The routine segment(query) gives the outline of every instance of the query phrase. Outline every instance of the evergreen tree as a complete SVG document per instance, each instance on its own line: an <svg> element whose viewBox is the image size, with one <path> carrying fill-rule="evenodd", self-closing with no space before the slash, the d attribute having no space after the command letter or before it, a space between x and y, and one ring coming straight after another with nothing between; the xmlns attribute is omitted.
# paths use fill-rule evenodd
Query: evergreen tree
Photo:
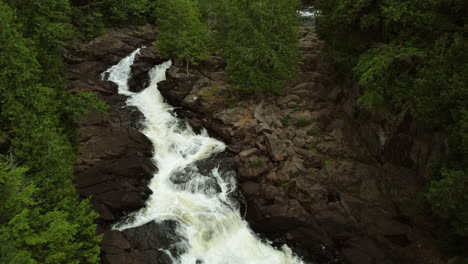
<svg viewBox="0 0 468 264"><path fill-rule="evenodd" d="M299 16L297 12L300 3L295 0L246 0L230 1L221 1L218 7L218 12L216 28L217 36L217 42L227 60L227 71L229 78L237 89L242 92L270 92L277 93L282 91L288 82L294 78L297 70L297 63L299 54L297 40L298 36Z"/></svg>
<svg viewBox="0 0 468 264"><path fill-rule="evenodd" d="M320 12L317 23L319 35L327 41L328 56L334 61L339 75L351 80L357 80L364 91L359 103L367 109L380 112L396 124L405 119L411 118L424 122L427 126L441 130L447 134L445 150L429 183L426 195L435 215L439 216L452 230L444 231L468 239L466 196L461 191L466 183L468 163L468 42L467 38L468 2L463 0L404 0L398 1L388 0L366 1L342 0L316 0L316 6ZM451 243L456 247L461 243Z"/></svg>
<svg viewBox="0 0 468 264"><path fill-rule="evenodd" d="M55 33L52 28L30 28L40 26L33 23L27 27L29 21L41 21L46 24L54 20L54 13L27 12L28 6L16 6L31 17L26 18L18 16L12 7L0 1L0 72L0 137L9 141L9 152L0 152L0 196L2 200L0 207L0 263L97 263L99 256L98 244L100 237L96 235L96 226L93 222L97 214L92 212L88 201L80 201L73 184L73 164L76 157L75 150L69 137L71 121L88 107L89 94L82 96L74 96L64 91L64 81L60 82L61 63L52 69L48 68L52 58L61 62L58 49L63 41L60 25ZM50 38L59 38L48 47L42 42ZM56 5L43 3L41 8L48 10ZM14 169L19 165L29 169Z"/></svg>
<svg viewBox="0 0 468 264"><path fill-rule="evenodd" d="M72 1L72 17L77 30L83 38L89 38L97 35L103 33L105 27L132 25L142 25L146 23L153 23L155 19L154 13L155 1L149 0L101 0L99 1Z"/></svg>
<svg viewBox="0 0 468 264"><path fill-rule="evenodd" d="M159 52L165 56L180 58L187 62L187 68L189 62L195 64L202 60L206 59L210 54L210 48L211 36L209 32L207 24L201 21L201 14L197 3L191 0L174 0L170 1L160 1L157 6L156 11L157 19L160 30L156 43L156 47Z"/></svg>

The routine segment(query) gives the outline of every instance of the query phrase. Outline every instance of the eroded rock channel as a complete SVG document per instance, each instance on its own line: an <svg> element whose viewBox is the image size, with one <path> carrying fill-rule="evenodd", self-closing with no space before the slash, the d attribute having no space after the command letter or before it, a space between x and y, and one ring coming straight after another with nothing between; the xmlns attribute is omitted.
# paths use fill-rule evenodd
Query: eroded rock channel
<svg viewBox="0 0 468 264"><path fill-rule="evenodd" d="M167 79L158 85L161 93L177 110L178 116L185 119L197 132L204 127L214 136L226 143L228 152L221 154L224 166L237 171L240 193L233 194L240 203L240 209L253 230L263 238L268 238L276 246L287 244L306 261L317 263L443 263L435 248L435 244L422 219L396 208L394 196L409 197L419 185L406 182L403 176L412 173L412 168L403 168L395 162L387 162L381 158L385 150L376 126L362 123L356 111L354 95L347 92L335 83L322 52L323 44L309 28L301 32L300 46L302 53L300 76L286 91L284 95L253 99L241 99L231 92L224 70L225 64L222 58L213 57L186 73L185 67L176 61L167 73ZM92 196L92 203L99 216L100 232L105 233L102 245L102 261L109 264L132 263L171 263L171 258L159 249L178 251L171 246L181 241L174 233L177 223L173 221L154 222L121 232L110 230L111 226L128 213L143 208L152 191L147 186L157 168L151 160L153 151L151 143L140 131L143 115L137 108L126 106L127 96L117 94L117 87L111 83L102 81L100 74L140 46L149 46L136 56L129 85L130 91L138 92L148 85L148 73L153 66L163 63L166 59L159 56L152 45L156 31L149 26L136 30L122 30L110 32L88 43L78 43L75 51L68 52L70 89L77 91L97 91L110 107L109 114L91 113L79 123L79 158L75 167L79 192L84 197ZM389 181L409 186L396 191L388 186ZM199 169L211 170L211 164L200 161ZM182 172L174 181L185 184ZM431 156L431 150L422 155Z"/></svg>

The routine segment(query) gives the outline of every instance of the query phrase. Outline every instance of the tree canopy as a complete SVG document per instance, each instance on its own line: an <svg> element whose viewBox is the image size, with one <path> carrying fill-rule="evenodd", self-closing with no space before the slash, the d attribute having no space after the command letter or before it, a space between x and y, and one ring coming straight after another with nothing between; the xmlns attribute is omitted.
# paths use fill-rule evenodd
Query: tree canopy
<svg viewBox="0 0 468 264"><path fill-rule="evenodd" d="M192 0L174 0L172 1L161 1L157 4L156 13L158 24L160 31L156 43L157 50L166 56L179 58L191 63L195 64L200 61L206 59L210 54L210 50L211 36L208 29L208 25L201 21L201 14L197 3Z"/></svg>
<svg viewBox="0 0 468 264"><path fill-rule="evenodd" d="M223 56L227 59L227 73L235 88L243 92L268 92L279 93L284 89L288 82L295 78L299 56L298 47L298 39L299 17L297 11L299 7L299 2L294 0L256 0L244 1L227 1L223 14L218 15L219 25L216 27L219 33L218 42L221 46Z"/></svg>
<svg viewBox="0 0 468 264"><path fill-rule="evenodd" d="M229 80L238 91L245 93L280 93L286 86L287 82L293 79L296 74L299 55L298 46L299 15L297 11L301 2L294 0L220 0L175 0L159 2L156 14L160 31L157 42L157 49L167 56L183 58L193 63L204 59L214 52L222 55L227 61L227 72Z"/></svg>
<svg viewBox="0 0 468 264"><path fill-rule="evenodd" d="M73 121L79 115L85 112L92 102L97 103L89 93L73 96L65 91L65 83L62 77L63 61L60 52L71 27L65 15L69 7L67 1L36 1L31 5L31 1L0 1L0 143L0 197L3 201L0 205L0 263L97 263L99 259L99 238L96 234L96 226L93 222L96 217L87 200L82 201L77 195L73 182L73 166L76 156L72 134Z"/></svg>
<svg viewBox="0 0 468 264"><path fill-rule="evenodd" d="M426 196L434 213L449 222L453 233L466 238L468 225L466 221L468 212L466 195L459 191L466 185L468 162L468 39L468 2L463 0L404 0L400 1L384 0L369 1L337 0L316 0L316 6L320 13L317 23L319 35L327 41L329 56L335 64L338 74L342 77L359 82L364 91L359 103L365 108L371 111L378 111L396 124L402 120L409 118L419 120L428 126L447 134L446 149L438 163L433 165L438 168L432 177Z"/></svg>

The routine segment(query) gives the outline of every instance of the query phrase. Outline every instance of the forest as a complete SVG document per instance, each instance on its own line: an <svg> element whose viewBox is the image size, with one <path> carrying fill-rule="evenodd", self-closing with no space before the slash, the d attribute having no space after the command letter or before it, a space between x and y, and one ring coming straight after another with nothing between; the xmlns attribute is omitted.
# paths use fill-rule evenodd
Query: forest
<svg viewBox="0 0 468 264"><path fill-rule="evenodd" d="M468 2L461 0L427 0L395 1L388 0L368 1L338 0L317 0L314 5L320 12L317 23L317 30L321 37L327 41L327 54L334 64L338 75L345 82L358 82L364 92L358 103L367 110L379 113L396 126L409 119L421 121L430 129L446 133L445 149L437 163L431 165L431 173L425 196L433 213L441 220L439 234L443 248L455 254L465 251L462 241L468 237L468 197L466 192L468 184L468 52Z"/></svg>
<svg viewBox="0 0 468 264"><path fill-rule="evenodd" d="M36 1L0 0L0 80L1 102L0 109L0 232L0 263L51 263L98 263L100 251L98 244L102 238L96 232L94 221L97 216L91 209L89 201L80 199L73 185L73 165L77 155L75 129L75 121L91 107L105 112L105 105L90 93L71 94L67 92L63 71L66 66L61 51L72 38L89 39L105 32L106 27L140 25L148 23L161 23L161 36L158 41L158 47L164 55L185 59L189 63L198 63L213 52L215 40L210 30L227 33L213 28L207 22L217 8L224 8L223 19L230 20L242 11L243 16L232 22L246 27L238 30L247 30L249 36L230 31L225 43L218 43L227 47L223 52L231 61L229 71L240 90L255 86L255 90L267 92L268 84L276 85L275 89L280 90L287 80L291 80L297 53L295 48L289 49L287 45L295 45L298 20L295 1L193 1L189 0L157 1L144 0L130 1L113 0L93 1L41 0ZM254 21L278 17L286 10L284 20L278 20L275 25L265 24L259 32L253 25ZM239 40L247 49L240 59L233 55L240 50L235 44ZM250 41L252 36L263 37L265 46L261 47ZM257 12L267 4L274 6L268 13ZM177 43L170 43L171 34L178 34ZM282 55L266 60L258 60L275 54L280 51ZM278 73L276 79L268 80L268 75ZM285 36L285 43L272 43ZM242 4L252 5L249 9L242 9ZM241 78L247 71L250 79ZM251 65L251 61L257 61L257 65ZM271 33L280 29L277 35Z"/></svg>
<svg viewBox="0 0 468 264"><path fill-rule="evenodd" d="M75 121L91 108L105 111L105 105L91 93L72 94L67 92L63 71L66 66L61 52L71 38L89 39L105 32L106 28L156 23L160 30L156 46L161 55L184 60L188 68L217 53L226 59L228 78L237 92L244 96L255 96L261 94L282 94L287 84L296 77L299 55L297 39L299 24L298 10L301 3L295 0L104 0L98 1L76 0L0 0L0 263L98 263L100 251L98 244L101 238L96 232L94 221L97 216L91 209L89 201L80 199L73 185L73 165L77 155ZM315 7L319 12L316 31L327 42L327 53L341 82L345 84L359 83L363 93L358 103L367 111L381 115L397 126L408 119L422 122L429 128L446 134L445 150L437 164L433 164L425 195L432 214L439 219L441 246L450 254L465 254L462 242L468 238L468 160L466 155L468 151L468 3L464 0L315 0Z"/></svg>

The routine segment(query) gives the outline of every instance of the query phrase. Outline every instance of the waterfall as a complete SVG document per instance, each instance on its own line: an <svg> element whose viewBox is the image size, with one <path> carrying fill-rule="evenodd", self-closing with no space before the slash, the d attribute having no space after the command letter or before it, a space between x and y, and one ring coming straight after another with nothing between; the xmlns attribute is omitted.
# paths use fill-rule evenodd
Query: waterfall
<svg viewBox="0 0 468 264"><path fill-rule="evenodd" d="M223 173L216 169L208 173L201 173L194 163L225 150L224 143L212 138L204 130L199 134L195 133L187 123L177 119L173 112L173 107L167 104L157 88L158 82L165 80L165 72L171 65L170 61L157 65L149 72L150 82L149 87L138 93L129 92L127 83L131 73L131 66L140 49L137 50L103 73L103 77L117 84L119 88L119 93L128 95L127 105L136 107L144 114L143 133L147 136L154 146L155 151L153 159L159 170L155 174L148 187L154 192L146 203L146 207L135 213L130 219L114 226L118 231L140 226L152 221L161 222L167 220L174 220L178 222L177 234L183 237L185 251L178 259L173 259L173 263L190 264L295 264L303 263L287 246L283 246L279 251L266 242L261 241L250 229L246 221L242 218L236 205L228 196L237 188L234 175ZM172 178L177 175L183 175L186 179L183 185L174 183Z"/></svg>

